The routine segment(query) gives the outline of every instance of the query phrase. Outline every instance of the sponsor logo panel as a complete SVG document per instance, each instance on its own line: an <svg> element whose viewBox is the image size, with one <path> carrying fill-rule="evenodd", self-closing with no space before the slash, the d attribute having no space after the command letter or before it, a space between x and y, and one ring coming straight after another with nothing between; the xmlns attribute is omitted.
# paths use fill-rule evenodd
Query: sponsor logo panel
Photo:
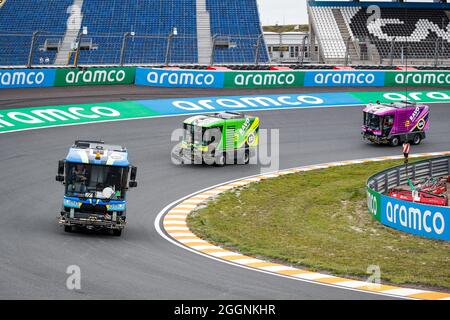
<svg viewBox="0 0 450 320"><path fill-rule="evenodd" d="M213 97L197 98L162 100L143 100L138 102L156 112L163 114L176 114L199 113L223 111L247 111L267 109L303 108L314 107L330 107L338 105L358 105L362 103L348 93L323 93L321 94L296 94L274 95L246 96L235 96Z"/></svg>
<svg viewBox="0 0 450 320"><path fill-rule="evenodd" d="M135 84L140 85L160 87L179 87L202 88L223 88L224 80L224 73L219 71L214 72L183 70L150 69L148 68L137 68Z"/></svg>
<svg viewBox="0 0 450 320"><path fill-rule="evenodd" d="M125 68L91 68L69 69L58 69L56 72L55 86L71 86L94 85L117 84L133 84L134 82L136 68L130 67Z"/></svg>
<svg viewBox="0 0 450 320"><path fill-rule="evenodd" d="M225 88L260 88L283 87L302 87L304 84L304 80L305 72L299 71L286 72L276 71L243 72L235 72L232 71L224 73L225 79Z"/></svg>
<svg viewBox="0 0 450 320"><path fill-rule="evenodd" d="M400 72L386 72L385 81L385 86L397 86L402 85L417 86L421 86L425 85L430 86L450 86L450 72L448 71L438 72L440 71L407 71L409 72L404 71Z"/></svg>
<svg viewBox="0 0 450 320"><path fill-rule="evenodd" d="M388 197L383 195L381 198L381 204L382 208L381 213L381 223L392 228L405 232L424 237L443 240L450 240L450 208L426 205L406 201L402 201L397 199Z"/></svg>
<svg viewBox="0 0 450 320"><path fill-rule="evenodd" d="M430 91L412 91L404 92L406 91L391 92L355 92L349 93L356 98L360 100L362 104L366 104L370 102L380 101L381 102L399 102L407 100L411 101L427 103L432 102L450 102L450 90Z"/></svg>
<svg viewBox="0 0 450 320"><path fill-rule="evenodd" d="M0 69L0 88L19 88L42 87L49 87L53 86L55 80L56 70L54 69Z"/></svg>
<svg viewBox="0 0 450 320"><path fill-rule="evenodd" d="M368 210L372 217L379 221L381 221L381 198L380 193L377 192L369 188L367 188L367 202Z"/></svg>
<svg viewBox="0 0 450 320"><path fill-rule="evenodd" d="M7 110L0 110L0 133L5 132L28 129L67 125L90 122L98 122L134 118L139 118L157 115L156 113L134 102L115 102L111 103L106 103L60 106L15 109Z"/></svg>
<svg viewBox="0 0 450 320"><path fill-rule="evenodd" d="M305 73L304 86L359 86L363 87L368 86L384 86L384 72L376 71L371 72L369 71L310 71Z"/></svg>

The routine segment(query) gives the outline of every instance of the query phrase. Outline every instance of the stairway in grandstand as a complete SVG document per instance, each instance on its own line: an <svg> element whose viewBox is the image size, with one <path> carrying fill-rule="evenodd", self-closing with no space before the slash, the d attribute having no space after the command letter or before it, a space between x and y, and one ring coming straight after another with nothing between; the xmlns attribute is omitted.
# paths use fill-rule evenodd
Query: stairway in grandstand
<svg viewBox="0 0 450 320"><path fill-rule="evenodd" d="M329 63L343 62L345 60L346 50L346 45L330 7L309 7L310 22L316 33L319 49L323 60Z"/></svg>
<svg viewBox="0 0 450 320"><path fill-rule="evenodd" d="M211 60L212 47L212 43L210 21L210 15L206 8L206 0L197 0L196 4L197 24L197 31L198 53L198 64L209 64Z"/></svg>
<svg viewBox="0 0 450 320"><path fill-rule="evenodd" d="M346 49L348 49L348 56L349 62L355 61L359 60L359 56L357 52L357 50L350 34L347 27L343 16L340 10L335 8L331 9L339 30L344 41L345 41Z"/></svg>
<svg viewBox="0 0 450 320"><path fill-rule="evenodd" d="M70 59L69 55L73 48L76 43L81 27L83 17L82 12L83 0L74 0L73 4L72 4L67 10L70 15L67 21L67 27L66 32L61 45L56 56L54 64L57 65L67 65Z"/></svg>

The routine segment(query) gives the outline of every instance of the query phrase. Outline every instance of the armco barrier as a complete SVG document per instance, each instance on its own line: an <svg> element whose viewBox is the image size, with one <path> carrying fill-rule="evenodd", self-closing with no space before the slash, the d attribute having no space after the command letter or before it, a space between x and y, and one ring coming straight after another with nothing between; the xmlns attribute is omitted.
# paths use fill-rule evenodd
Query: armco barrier
<svg viewBox="0 0 450 320"><path fill-rule="evenodd" d="M135 76L136 68L132 67L119 67L115 68L81 68L83 69L74 68L56 69L56 76L54 86L73 86L92 85L125 84L133 84L135 81Z"/></svg>
<svg viewBox="0 0 450 320"><path fill-rule="evenodd" d="M411 234L433 239L445 240L450 241L450 207L433 206L400 200L384 195L391 188L407 183L407 178L405 166L398 166L383 171L370 177L367 182L367 201L370 214L376 219L386 226ZM427 160L424 160L413 163L408 166L408 171L410 179L419 179L428 177L432 177L436 178L450 174L450 156L446 156Z"/></svg>
<svg viewBox="0 0 450 320"><path fill-rule="evenodd" d="M0 69L0 89L5 88L20 88L43 87L50 87L54 85L56 70L54 69Z"/></svg>
<svg viewBox="0 0 450 320"><path fill-rule="evenodd" d="M178 87L201 88L224 88L224 72L218 71L203 71L179 69L180 70L144 68L137 68L135 84L139 85L161 87Z"/></svg>

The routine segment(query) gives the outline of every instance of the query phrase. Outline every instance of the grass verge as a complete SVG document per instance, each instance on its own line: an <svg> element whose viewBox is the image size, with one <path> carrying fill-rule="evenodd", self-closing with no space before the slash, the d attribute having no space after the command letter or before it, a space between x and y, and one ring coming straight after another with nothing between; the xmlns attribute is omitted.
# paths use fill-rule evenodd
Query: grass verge
<svg viewBox="0 0 450 320"><path fill-rule="evenodd" d="M386 161L338 167L288 175L266 180L224 193L209 202L206 207L197 210L188 217L188 225L195 234L214 243L244 254L323 272L328 272L337 275L364 279L368 277L367 270L369 265L379 265L383 282L450 291L450 243L422 238L391 229L382 225L371 217L367 211L365 185L366 180L369 176L386 168L401 164L401 161Z"/></svg>

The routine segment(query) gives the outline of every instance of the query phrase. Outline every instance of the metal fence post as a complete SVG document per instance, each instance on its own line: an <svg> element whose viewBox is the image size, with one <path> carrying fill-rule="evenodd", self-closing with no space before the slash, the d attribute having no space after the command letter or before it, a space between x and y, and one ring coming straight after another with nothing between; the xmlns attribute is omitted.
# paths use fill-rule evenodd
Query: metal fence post
<svg viewBox="0 0 450 320"><path fill-rule="evenodd" d="M81 46L81 42L83 34L84 33L80 30L78 37L78 40L76 52L74 60L74 67L76 67L78 66L78 62Z"/></svg>
<svg viewBox="0 0 450 320"><path fill-rule="evenodd" d="M396 37L394 37L391 42L390 53L390 66L393 66L394 54L394 48Z"/></svg>
<svg viewBox="0 0 450 320"><path fill-rule="evenodd" d="M305 49L306 39L310 38L309 37L309 35L305 35L302 41L302 48L301 55L299 57L299 61L297 61L301 64L299 65L303 65L304 61L305 53Z"/></svg>
<svg viewBox="0 0 450 320"><path fill-rule="evenodd" d="M259 50L262 40L261 42L263 35L259 35L257 41L255 57L255 65L259 65Z"/></svg>
<svg viewBox="0 0 450 320"><path fill-rule="evenodd" d="M435 42L435 46L434 61L434 67L437 67L438 63L438 58L439 42L438 43L439 39L440 38L436 38Z"/></svg>
<svg viewBox="0 0 450 320"><path fill-rule="evenodd" d="M345 64L345 66L348 66L349 60L349 48L351 37L350 35L347 39L346 46Z"/></svg>
<svg viewBox="0 0 450 320"><path fill-rule="evenodd" d="M214 35L213 35L212 39L212 43L211 56L210 54L211 58L210 65L212 66L214 65L215 55L215 48L216 44L217 34L216 34Z"/></svg>
<svg viewBox="0 0 450 320"><path fill-rule="evenodd" d="M447 175L450 175L450 156L447 160Z"/></svg>
<svg viewBox="0 0 450 320"><path fill-rule="evenodd" d="M123 38L121 50L120 61L120 65L122 66L124 65L125 53L126 49L126 45L127 39L130 34L130 32L125 32Z"/></svg>
<svg viewBox="0 0 450 320"><path fill-rule="evenodd" d="M30 49L28 57L27 68L31 68L32 63L34 56L34 49L36 38L39 33L39 31L34 31L32 35L32 39L30 47Z"/></svg>
<svg viewBox="0 0 450 320"><path fill-rule="evenodd" d="M170 62L171 45L172 45L173 32L171 32L167 38L166 54L165 57L165 65L168 66Z"/></svg>

